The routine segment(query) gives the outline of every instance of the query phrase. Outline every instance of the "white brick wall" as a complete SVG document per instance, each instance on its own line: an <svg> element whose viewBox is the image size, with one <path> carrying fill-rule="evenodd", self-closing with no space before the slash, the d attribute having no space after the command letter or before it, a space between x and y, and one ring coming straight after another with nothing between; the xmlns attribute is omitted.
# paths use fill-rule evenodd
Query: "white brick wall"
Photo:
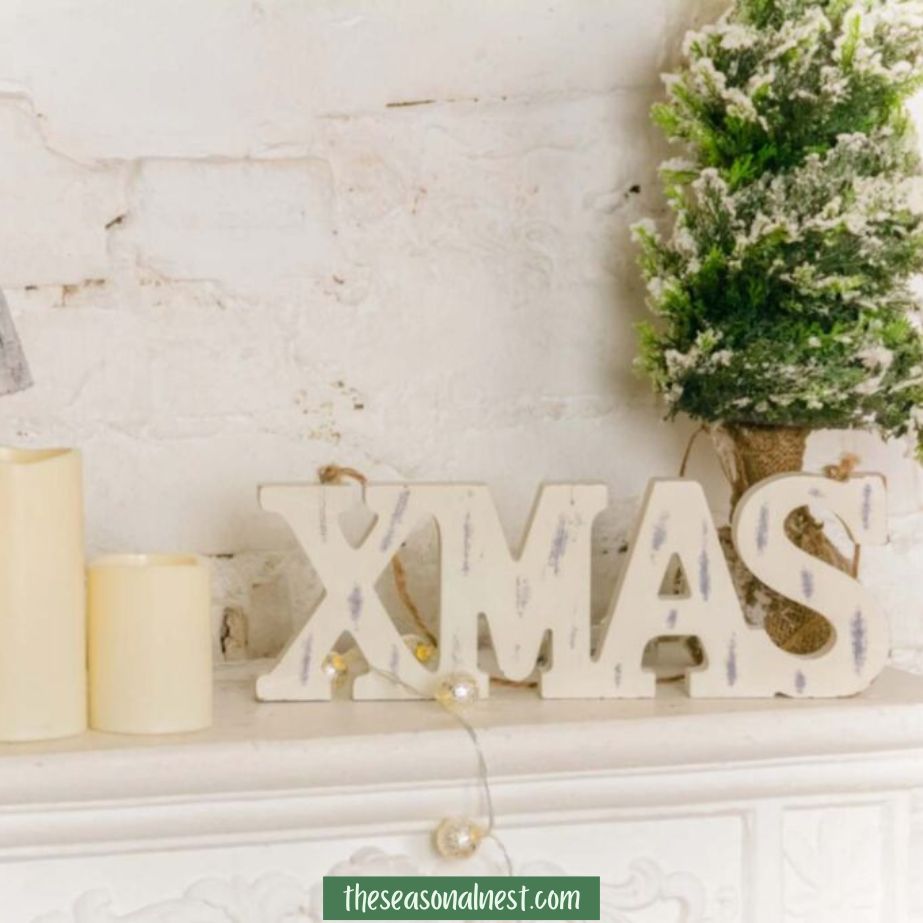
<svg viewBox="0 0 923 923"><path fill-rule="evenodd" d="M375 479L474 479L490 482L512 537L518 535L539 480L602 479L610 483L614 502L599 531L597 599L609 593L633 503L649 475L674 473L691 427L664 424L646 383L633 376L633 323L644 313L627 225L661 203L653 171L664 149L646 114L685 29L722 6L709 0L440 0L167 0L141 5L109 0L36 0L0 5L0 285L9 295L37 381L34 390L2 400L0 438L11 443L75 443L86 451L88 536L93 550L190 548L215 555L217 623L228 608L249 624L250 654L273 653L317 590L284 525L257 510L256 483L309 477L331 460L356 466ZM888 470L896 516L893 546L866 554L867 575L889 603L900 648L923 647L922 607L913 582L923 550L918 468L869 438L817 438L811 452L818 463L835 458L842 442L858 446L866 464ZM410 553L414 591L432 608L432 562L418 563L425 535ZM712 458L703 444L691 471L710 485L717 507L726 501Z"/></svg>

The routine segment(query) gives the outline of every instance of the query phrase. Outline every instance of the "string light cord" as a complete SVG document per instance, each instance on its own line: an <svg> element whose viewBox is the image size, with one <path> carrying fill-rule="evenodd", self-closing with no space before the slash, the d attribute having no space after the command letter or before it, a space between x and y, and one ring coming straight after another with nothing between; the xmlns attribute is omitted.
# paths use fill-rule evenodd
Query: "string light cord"
<svg viewBox="0 0 923 923"><path fill-rule="evenodd" d="M427 695L392 672L369 664L369 669L419 698L435 702L460 725L470 740L475 750L479 783L483 793L487 822L486 827L479 827L466 819L448 818L439 825L434 835L437 851L446 858L463 858L473 853L481 840L491 839L502 854L507 874L513 875L513 865L511 857L505 845L496 833L496 816L486 757L477 730L460 711L460 707L477 699L477 681L465 674L453 674L442 680L434 695ZM445 841L440 843L439 832L447 833L446 824L469 824L467 834L471 838L460 845ZM459 695L458 689L465 690ZM459 831L449 831L450 835Z"/></svg>
<svg viewBox="0 0 923 923"><path fill-rule="evenodd" d="M495 831L496 817L486 758L477 729L460 713L460 708L478 699L477 681L466 674L452 674L442 679L434 695L427 695L390 671L369 664L369 669L421 699L434 701L458 723L471 741L476 755L478 780L483 793L487 817L486 828L464 818L445 818L434 831L434 846L444 858L465 858L473 854L480 842L486 839L492 840L502 854L508 876L513 874L513 864L507 848ZM414 654L422 663L431 660L437 652L438 639L427 623L409 592L405 568L396 553L391 563L397 593L425 641L415 644ZM364 501L368 480L362 472L355 468L329 464L317 470L321 484L341 484L347 479L355 481L360 487ZM344 679L348 670L345 658L334 651L327 658L330 676L336 681ZM537 685L533 683L515 683L505 680L504 685Z"/></svg>

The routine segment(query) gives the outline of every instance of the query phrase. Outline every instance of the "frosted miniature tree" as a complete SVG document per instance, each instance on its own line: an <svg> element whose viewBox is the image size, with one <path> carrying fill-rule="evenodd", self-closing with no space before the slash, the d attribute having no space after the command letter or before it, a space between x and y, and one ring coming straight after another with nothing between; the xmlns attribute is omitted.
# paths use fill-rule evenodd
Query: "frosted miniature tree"
<svg viewBox="0 0 923 923"><path fill-rule="evenodd" d="M680 412L707 422L806 427L872 428L887 436L909 433L923 446L923 342L910 277L923 268L923 215L913 204L919 166L918 146L904 101L923 84L923 3L919 0L740 0L716 23L686 36L680 73L666 77L669 100L655 108L653 116L671 140L684 144L688 159L666 162L660 170L675 221L670 236L661 237L650 220L635 226L651 308L660 319L642 327L640 362L668 403L670 416Z"/></svg>

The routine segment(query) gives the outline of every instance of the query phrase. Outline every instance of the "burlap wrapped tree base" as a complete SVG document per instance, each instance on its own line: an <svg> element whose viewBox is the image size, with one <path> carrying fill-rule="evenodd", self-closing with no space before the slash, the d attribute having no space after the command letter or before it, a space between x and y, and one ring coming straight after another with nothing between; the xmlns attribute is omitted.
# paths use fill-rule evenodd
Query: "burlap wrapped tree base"
<svg viewBox="0 0 923 923"><path fill-rule="evenodd" d="M732 487L732 510L750 486L773 475L802 470L808 429L792 427L720 424L711 426L709 430L723 469ZM825 618L807 607L779 595L749 573L740 561L733 546L729 526L720 530L721 541L748 619L757 624L762 624L775 643L786 651L801 654L811 653L821 649L830 640L832 628ZM786 532L794 543L804 551L846 572L851 572L852 565L824 534L823 525L812 517L806 506L791 512L786 524Z"/></svg>

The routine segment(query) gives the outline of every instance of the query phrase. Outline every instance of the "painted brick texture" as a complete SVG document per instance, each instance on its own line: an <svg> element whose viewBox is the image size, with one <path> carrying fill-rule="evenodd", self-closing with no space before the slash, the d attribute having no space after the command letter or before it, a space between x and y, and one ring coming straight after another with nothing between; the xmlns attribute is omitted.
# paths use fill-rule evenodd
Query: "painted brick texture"
<svg viewBox="0 0 923 923"><path fill-rule="evenodd" d="M192 549L214 556L216 645L234 656L274 654L320 590L283 524L256 507L257 482L310 479L330 461L355 466L374 479L475 480L491 484L511 540L518 539L539 481L600 479L609 482L614 503L598 528L595 596L601 607L611 589L633 509L648 476L675 474L691 426L661 422L661 409L632 369L634 324L645 312L628 226L661 206L655 173L665 149L646 116L686 29L722 7L703 0L569 0L543 4L481 0L310 0L170 0L141 7L112 0L38 0L0 6L0 284L9 297L37 385L2 402L0 440L22 444L68 443L85 451L89 542L92 550ZM811 463L825 463L849 447L890 476L895 541L865 556L866 575L892 611L898 656L911 663L923 647L923 602L914 589L923 556L920 470L895 447L859 435L823 434L812 441ZM432 535L421 535L406 552L412 590L426 611L434 612ZM717 509L726 505L726 492L707 446L698 447L690 473L706 481ZM381 591L398 607L386 574Z"/></svg>

